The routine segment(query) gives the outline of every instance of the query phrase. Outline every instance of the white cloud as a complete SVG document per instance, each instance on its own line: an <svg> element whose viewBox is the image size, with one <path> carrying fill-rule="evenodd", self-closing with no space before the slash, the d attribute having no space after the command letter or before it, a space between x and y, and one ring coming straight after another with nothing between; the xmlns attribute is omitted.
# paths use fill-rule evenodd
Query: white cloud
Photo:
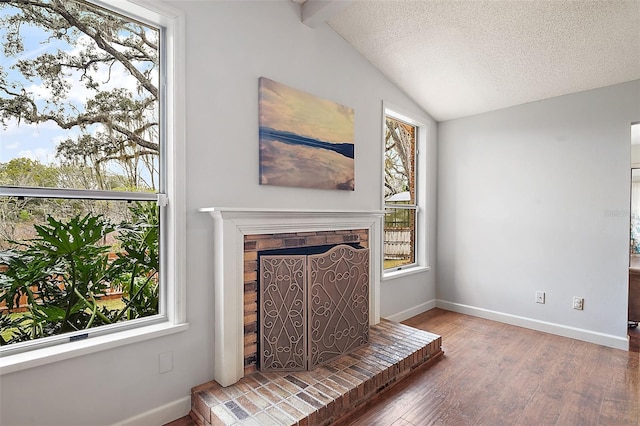
<svg viewBox="0 0 640 426"><path fill-rule="evenodd" d="M54 121L49 121L38 124L34 124L26 123L24 120L20 121L14 118L10 118L6 120L6 128L2 127L1 129L2 133L2 144L5 145L7 140L15 141L21 138L40 137L41 133L58 130L60 129ZM16 144L20 142L12 142Z"/></svg>
<svg viewBox="0 0 640 426"><path fill-rule="evenodd" d="M42 100L50 98L52 95L52 91L43 84L35 84L35 83L25 87L26 92L34 95L36 100L42 99Z"/></svg>
<svg viewBox="0 0 640 426"><path fill-rule="evenodd" d="M6 128L3 126L1 130L3 139L10 136L17 135L24 132L25 129L24 126L19 126L18 120L12 118L6 119ZM6 142L3 142L3 146L4 144Z"/></svg>
<svg viewBox="0 0 640 426"><path fill-rule="evenodd" d="M2 130L2 139L0 143L0 162L6 162L13 158L25 157L39 160L44 163L52 162L57 163L55 156L56 148L60 142L73 133L66 130L61 130L54 122L47 122L36 125L34 124L19 123L16 119L8 120L8 125L6 130Z"/></svg>

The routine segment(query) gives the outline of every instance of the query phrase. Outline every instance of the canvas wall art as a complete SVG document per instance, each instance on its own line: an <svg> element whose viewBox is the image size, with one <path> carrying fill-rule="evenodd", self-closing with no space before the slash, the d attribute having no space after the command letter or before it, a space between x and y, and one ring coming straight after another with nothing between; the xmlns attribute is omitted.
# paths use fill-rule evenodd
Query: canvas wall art
<svg viewBox="0 0 640 426"><path fill-rule="evenodd" d="M354 110L350 108L328 100L317 97L266 78L259 78L259 110L260 184L271 185L340 190L354 190Z"/></svg>

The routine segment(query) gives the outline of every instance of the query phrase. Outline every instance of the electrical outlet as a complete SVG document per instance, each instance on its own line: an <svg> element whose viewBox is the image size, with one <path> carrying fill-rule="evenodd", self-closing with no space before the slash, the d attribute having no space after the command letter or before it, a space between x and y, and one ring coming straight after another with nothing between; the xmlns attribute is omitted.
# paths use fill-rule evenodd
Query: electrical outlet
<svg viewBox="0 0 640 426"><path fill-rule="evenodd" d="M574 297L573 300L573 309L579 310L583 310L584 304L584 299L579 297Z"/></svg>
<svg viewBox="0 0 640 426"><path fill-rule="evenodd" d="M536 291L536 303L543 304L545 303L545 292L541 291Z"/></svg>

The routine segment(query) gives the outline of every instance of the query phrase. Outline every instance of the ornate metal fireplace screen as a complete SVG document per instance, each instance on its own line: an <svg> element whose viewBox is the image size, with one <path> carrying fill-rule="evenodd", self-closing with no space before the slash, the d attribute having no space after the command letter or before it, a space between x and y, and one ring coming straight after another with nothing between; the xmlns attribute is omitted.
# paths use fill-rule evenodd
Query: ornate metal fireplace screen
<svg viewBox="0 0 640 426"><path fill-rule="evenodd" d="M311 369L349 352L368 342L369 310L369 249L357 248L347 245L338 245L331 248L321 247L298 249L298 254L265 253L260 256L260 287L259 291L260 315L260 369L264 371L295 371Z"/></svg>

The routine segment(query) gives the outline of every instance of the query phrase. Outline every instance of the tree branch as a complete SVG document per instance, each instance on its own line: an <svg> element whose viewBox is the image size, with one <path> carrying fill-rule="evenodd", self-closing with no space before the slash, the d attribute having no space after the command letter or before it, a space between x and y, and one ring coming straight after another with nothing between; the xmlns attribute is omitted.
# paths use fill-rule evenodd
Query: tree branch
<svg viewBox="0 0 640 426"><path fill-rule="evenodd" d="M93 39L99 47L111 55L116 59L121 62L126 69L138 80L140 84L156 98L158 98L158 89L137 69L131 63L125 56L110 45L104 38L102 33L97 30L94 32L86 25L78 19L66 9L60 0L53 0L56 6L56 12L60 14L70 24Z"/></svg>

